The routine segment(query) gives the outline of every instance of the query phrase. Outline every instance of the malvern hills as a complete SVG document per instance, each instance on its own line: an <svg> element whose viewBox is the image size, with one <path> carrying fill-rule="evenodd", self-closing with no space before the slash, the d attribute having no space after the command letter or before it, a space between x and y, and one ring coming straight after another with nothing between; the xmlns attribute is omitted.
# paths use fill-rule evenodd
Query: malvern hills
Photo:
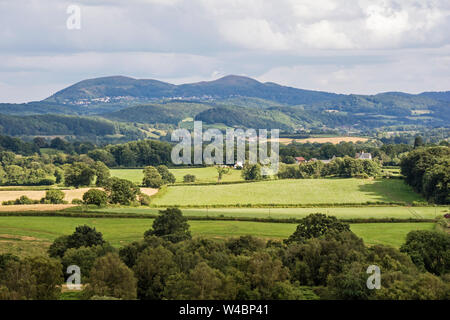
<svg viewBox="0 0 450 320"><path fill-rule="evenodd" d="M263 83L247 77L230 75L216 80L176 85L156 80L136 79L123 76L113 76L84 80L57 92L44 100L21 104L0 104L0 133L19 136L42 135L74 135L79 136L120 134L138 136L143 135L138 125L174 127L184 125L195 119L213 126L224 127L278 128L290 132L300 129L321 128L329 128L361 131L398 126L425 127L445 127L449 124L450 92L426 92L419 94L410 94L398 92L390 92L373 95L343 94L299 89L270 82Z"/></svg>

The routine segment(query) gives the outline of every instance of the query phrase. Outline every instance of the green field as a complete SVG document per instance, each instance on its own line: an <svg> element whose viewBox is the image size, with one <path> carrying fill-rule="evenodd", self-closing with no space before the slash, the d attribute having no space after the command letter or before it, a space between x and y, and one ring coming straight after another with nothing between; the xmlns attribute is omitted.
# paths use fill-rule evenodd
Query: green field
<svg viewBox="0 0 450 320"><path fill-rule="evenodd" d="M176 183L183 183L183 177L188 174L195 175L196 177L196 182L201 183L210 183L217 182L218 177L217 170L213 167L207 167L203 168L191 168L169 169L174 175L176 179ZM111 169L110 171L112 176L121 178L129 180L134 182L140 184L142 183L143 175L143 169ZM223 182L242 181L241 171L232 169L229 173L223 176L222 181Z"/></svg>
<svg viewBox="0 0 450 320"><path fill-rule="evenodd" d="M181 206L234 205L256 205L261 204L268 205L272 204L279 205L335 204L377 202L409 202L424 200L421 196L417 194L401 180L395 179L376 180L358 179L295 179L293 180L278 180L239 184L200 186L170 186L165 194L153 200L153 205L166 206L177 205Z"/></svg>
<svg viewBox="0 0 450 320"><path fill-rule="evenodd" d="M334 216L341 219L366 219L370 218L379 219L387 218L406 219L433 219L438 216L441 216L449 212L449 207L427 207L377 206L373 207L367 206L362 207L335 207L301 208L197 208L193 209L189 208L182 208L184 216L207 217L205 216L216 217L233 217L237 218L241 217L252 218L276 218L280 219L295 218L301 218L313 213L321 213ZM160 209L156 208L136 207L113 207L109 208L92 209L88 212L102 212L140 214L158 214Z"/></svg>
<svg viewBox="0 0 450 320"><path fill-rule="evenodd" d="M151 227L153 219L125 219L103 218L29 217L0 217L0 253L10 252L23 255L30 254L37 254L36 248L41 247L43 251L58 236L72 233L76 226L86 224L94 227L103 234L105 239L115 246L119 247L143 238L143 233ZM268 239L285 239L296 229L296 224L228 221L189 221L193 236L202 236L216 238L244 235L252 235ZM372 223L370 224L352 224L350 228L368 244L385 244L398 247L403 243L407 233L412 230L433 230L434 223ZM26 252L29 247L34 249L30 252Z"/></svg>

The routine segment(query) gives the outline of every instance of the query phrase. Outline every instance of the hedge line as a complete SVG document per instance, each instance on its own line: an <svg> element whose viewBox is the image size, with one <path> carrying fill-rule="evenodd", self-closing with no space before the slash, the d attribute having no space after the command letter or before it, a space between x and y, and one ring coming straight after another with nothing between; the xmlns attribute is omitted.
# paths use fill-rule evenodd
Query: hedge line
<svg viewBox="0 0 450 320"><path fill-rule="evenodd" d="M0 216L19 216L42 217L62 217L85 218L126 218L153 219L158 216L154 214L118 213L104 212L87 212L49 211L26 211L22 212L0 212ZM200 221L232 221L272 223L299 223L302 218L266 218L244 217L231 217L209 216L186 216L187 220ZM406 219L390 218L383 218L379 219L375 218L356 218L352 219L338 219L344 222L351 223L408 223L431 222L437 221L433 219L418 219L410 218Z"/></svg>
<svg viewBox="0 0 450 320"><path fill-rule="evenodd" d="M404 202L375 202L367 201L369 202L357 203L331 203L309 204L244 204L223 204L201 205L176 205L177 207L182 208L308 208L337 207L355 207L378 206L407 206L408 204ZM164 208L169 206L167 205L152 205L151 203L150 207L155 208ZM428 204L424 203L420 203L412 206L427 206Z"/></svg>

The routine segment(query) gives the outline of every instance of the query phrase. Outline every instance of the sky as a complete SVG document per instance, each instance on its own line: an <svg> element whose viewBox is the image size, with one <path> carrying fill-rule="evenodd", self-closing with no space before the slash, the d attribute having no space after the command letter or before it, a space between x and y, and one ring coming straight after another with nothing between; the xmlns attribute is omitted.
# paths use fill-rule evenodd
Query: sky
<svg viewBox="0 0 450 320"><path fill-rule="evenodd" d="M231 74L248 76L263 82L268 81L299 88L342 93L371 94L389 91L401 91L411 93L450 90L450 0L306 0L108 0L0 0L0 102L18 103L44 99L57 91L81 80L103 76L120 75L165 81L176 84L212 80ZM76 11L71 11L73 5L79 9L79 19Z"/></svg>

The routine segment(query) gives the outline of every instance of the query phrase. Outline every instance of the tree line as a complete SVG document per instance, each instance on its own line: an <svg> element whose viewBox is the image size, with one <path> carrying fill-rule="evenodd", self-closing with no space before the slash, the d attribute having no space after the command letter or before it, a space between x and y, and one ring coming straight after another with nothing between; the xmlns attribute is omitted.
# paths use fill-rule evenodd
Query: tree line
<svg viewBox="0 0 450 320"><path fill-rule="evenodd" d="M287 165L281 166L280 170L277 176L282 179L304 179L319 178L331 176L349 178L353 177L362 178L375 177L381 174L381 165L376 161L356 159L346 156L342 158L336 158L327 164L320 161L312 161L295 165Z"/></svg>
<svg viewBox="0 0 450 320"><path fill-rule="evenodd" d="M411 152L401 160L401 172L405 177L405 182L413 187L415 191L422 194L428 200L440 204L450 204L450 147L446 146L437 146L433 147L425 147L419 148Z"/></svg>
<svg viewBox="0 0 450 320"><path fill-rule="evenodd" d="M450 235L433 231L411 231L400 249L379 245L369 247L349 229L349 225L335 218L321 214L313 214L303 218L292 235L283 241L265 240L250 236L243 236L222 241L192 237L187 220L178 208L170 208L160 212L150 229L144 233L143 240L133 242L117 250L108 243L100 232L87 226L78 226L74 233L56 238L48 250L49 257L20 258L10 255L0 255L0 299L57 299L61 293L60 284L71 275L67 273L67 266L76 265L81 269L81 282L84 286L77 296L81 299L229 299L233 300L266 299L333 299L358 300L375 299L450 299ZM372 290L367 287L367 267L374 264L380 268L382 280L381 288Z"/></svg>

